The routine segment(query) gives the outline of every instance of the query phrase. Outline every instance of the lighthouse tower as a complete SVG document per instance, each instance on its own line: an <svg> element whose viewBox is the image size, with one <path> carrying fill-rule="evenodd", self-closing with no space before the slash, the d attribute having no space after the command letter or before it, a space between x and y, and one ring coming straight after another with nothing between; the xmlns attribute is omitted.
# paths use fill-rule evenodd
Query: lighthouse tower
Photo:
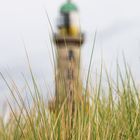
<svg viewBox="0 0 140 140"><path fill-rule="evenodd" d="M69 100L72 100L73 96L80 93L77 93L81 91L77 90L81 86L82 88L82 83L80 79L80 53L81 47L84 41L84 35L81 33L79 23L79 15L77 6L74 4L69 0L66 3L61 6L59 16L57 23L58 30L56 34L54 34L54 41L56 45L56 56L57 66L56 85L56 101L61 102L63 102L67 96Z"/></svg>

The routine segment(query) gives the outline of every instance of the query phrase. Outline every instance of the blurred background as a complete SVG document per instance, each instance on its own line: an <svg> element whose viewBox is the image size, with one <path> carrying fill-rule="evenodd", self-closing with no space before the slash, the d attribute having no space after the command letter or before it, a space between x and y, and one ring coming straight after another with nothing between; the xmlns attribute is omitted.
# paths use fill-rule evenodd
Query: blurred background
<svg viewBox="0 0 140 140"><path fill-rule="evenodd" d="M32 68L37 80L41 87L46 87L47 84L48 91L44 90L43 92L46 96L49 92L47 91L53 92L54 87L53 72L51 45L50 37L52 35L49 22L46 15L45 10L47 11L50 21L54 31L56 31L57 19L59 13L59 9L61 5L66 1L64 0L1 0L0 3L0 70L9 82L11 81L8 79L13 79L17 84L21 90L25 88L24 79L22 75L23 72L29 82L31 78L29 72L26 54L25 53L25 46L28 53L30 61ZM91 74L96 72L95 69L100 67L101 59L103 59L104 64L107 68L112 76L115 75L115 71L116 61L118 59L120 66L123 67L123 59L122 55L124 54L127 61L132 70L135 79L137 84L140 85L140 15L140 7L139 9L140 1L138 0L96 0L72 0L79 7L80 15L80 22L82 30L85 33L86 39L85 43L82 48L82 53L81 57L82 61L81 68L82 78L86 77L92 48L93 48L93 44L95 31L97 31L97 35L93 59L93 62ZM4 105L5 101L9 98L9 91L1 77L0 80L0 106Z"/></svg>

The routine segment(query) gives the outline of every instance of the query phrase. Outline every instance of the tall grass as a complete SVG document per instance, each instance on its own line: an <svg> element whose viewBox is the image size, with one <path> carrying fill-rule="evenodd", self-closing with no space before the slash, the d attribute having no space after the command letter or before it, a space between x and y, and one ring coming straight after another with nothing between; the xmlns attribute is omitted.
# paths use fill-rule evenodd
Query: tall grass
<svg viewBox="0 0 140 140"><path fill-rule="evenodd" d="M27 102L26 104L18 85L12 80L10 84L5 78L1 72L0 75L7 86L11 95L14 100L16 107L12 106L8 100L7 102L9 106L10 110L8 117L5 122L5 117L0 117L0 140L140 140L140 94L138 88L137 88L130 69L127 65L124 58L125 73L122 74L118 62L116 72L117 77L115 83L109 75L106 69L103 69L101 64L101 69L99 74L99 78L94 85L92 90L89 91L88 88L90 85L90 76L92 60L95 42L96 37L95 36L89 67L88 73L86 81L86 89L80 86L76 86L75 94L70 103L68 97L65 97L64 101L60 103L51 102L51 106L46 103L40 90L39 85L36 80L31 67L28 56L26 51L27 58L29 66L29 69L32 81L32 87L23 75L25 82L27 92L31 98L30 102L27 97ZM55 78L56 78L56 68L55 55L58 55L56 51L52 46L52 53L53 57ZM102 74L105 70L107 84L104 84ZM61 83L63 83L61 91L65 93L65 81L62 79ZM46 11L47 18L49 22L52 33L53 31L47 12ZM80 91L81 99L79 96L79 90Z"/></svg>
<svg viewBox="0 0 140 140"><path fill-rule="evenodd" d="M31 67L30 68L31 78L32 76L33 89L29 85L28 81L25 78L25 83L27 87L27 92L31 95L32 99L32 103L25 104L24 100L20 93L20 91L14 81L10 84L9 84L1 73L1 76L7 85L12 96L16 104L16 109L8 102L10 109L10 113L9 118L5 123L4 118L0 117L0 140L97 140L95 139L104 140L140 140L140 100L139 91L136 86L130 68L124 63L126 72L122 74L118 64L117 65L117 75L116 82L113 81L105 69L107 83L105 88L102 75L102 72L105 70L101 68L99 79L94 86L93 90L85 100L80 100L75 95L73 99L74 104L70 105L67 101L67 96L63 103L56 107L54 111L50 111L43 98L38 85L34 77ZM15 90L10 86L14 84ZM85 93L85 89L82 89L83 93ZM75 90L79 91L78 89Z"/></svg>

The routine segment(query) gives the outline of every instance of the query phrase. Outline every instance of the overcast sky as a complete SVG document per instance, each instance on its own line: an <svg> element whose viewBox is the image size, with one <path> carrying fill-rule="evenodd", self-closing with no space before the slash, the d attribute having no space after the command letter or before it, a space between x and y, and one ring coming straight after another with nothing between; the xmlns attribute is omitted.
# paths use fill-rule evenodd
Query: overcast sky
<svg viewBox="0 0 140 140"><path fill-rule="evenodd" d="M26 57L23 43L23 39L34 71L40 81L45 79L50 86L53 85L52 75L53 75L52 67L50 59L51 53L49 37L50 29L47 18L45 14L45 8L47 11L54 30L56 30L56 19L58 15L59 8L65 0L0 0L0 71L6 75L5 69L22 86L24 86L21 81L21 72L25 73L28 78L28 73ZM79 8L80 14L80 21L83 32L86 34L86 41L84 45L83 44L82 55L82 72L85 73L87 69L93 42L95 30L97 30L97 36L94 55L93 60L97 68L102 54L106 65L110 70L114 64L115 66L116 58L119 57L121 64L122 53L124 53L128 62L132 69L135 77L139 82L140 78L140 22L140 0L73 0ZM5 98L6 89L1 79L0 81L1 95L1 99ZM113 69L112 72L114 73Z"/></svg>

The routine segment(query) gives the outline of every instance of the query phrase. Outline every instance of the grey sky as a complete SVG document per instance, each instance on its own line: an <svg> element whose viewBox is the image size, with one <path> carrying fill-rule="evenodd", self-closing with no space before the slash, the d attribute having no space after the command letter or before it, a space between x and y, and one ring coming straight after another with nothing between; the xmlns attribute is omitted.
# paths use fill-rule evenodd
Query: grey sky
<svg viewBox="0 0 140 140"><path fill-rule="evenodd" d="M5 69L6 69L22 87L23 85L20 79L21 72L28 73L26 58L22 39L24 39L27 50L29 54L30 60L33 68L40 82L45 74L45 79L50 86L53 85L52 76L53 75L51 62L50 61L51 50L50 48L49 33L50 29L45 13L45 8L49 15L53 28L55 29L57 15L58 9L65 0L0 0L0 65L0 69L6 76ZM140 53L139 55L140 49L140 1L138 0L73 0L79 7L80 13L82 30L86 32L86 41L82 51L82 56L83 66L82 70L85 74L87 69L93 42L94 33L97 28L97 37L94 55L94 62L97 67L100 60L102 54L107 67L112 69L112 64L115 65L116 58L119 57L121 58L122 52L124 52L138 82L140 79ZM5 95L1 93L6 93L7 91L2 81L0 80L1 95L1 99L5 97Z"/></svg>

